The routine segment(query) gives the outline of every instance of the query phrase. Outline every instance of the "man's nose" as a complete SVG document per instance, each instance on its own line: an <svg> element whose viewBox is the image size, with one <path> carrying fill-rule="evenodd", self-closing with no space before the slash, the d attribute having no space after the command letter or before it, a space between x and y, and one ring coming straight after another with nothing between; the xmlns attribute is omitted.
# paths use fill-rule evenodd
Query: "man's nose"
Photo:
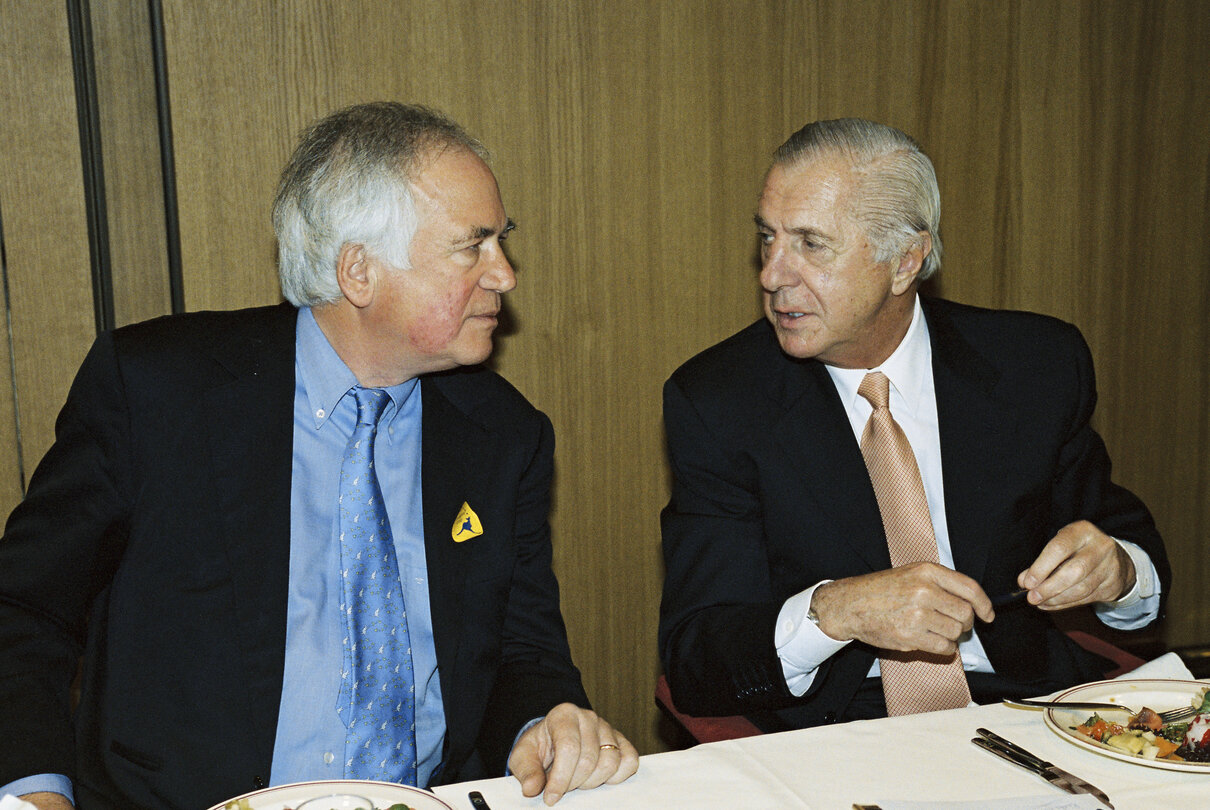
<svg viewBox="0 0 1210 810"><path fill-rule="evenodd" d="M483 286L497 292L504 293L513 289L516 285L516 278L514 269L504 252L500 250L492 259L492 264L488 271L483 278Z"/></svg>
<svg viewBox="0 0 1210 810"><path fill-rule="evenodd" d="M775 292L779 289L788 286L793 286L796 276L789 270L789 259L783 246L778 240L774 239L771 243L765 245L762 254L762 266L759 276L761 286L767 292Z"/></svg>

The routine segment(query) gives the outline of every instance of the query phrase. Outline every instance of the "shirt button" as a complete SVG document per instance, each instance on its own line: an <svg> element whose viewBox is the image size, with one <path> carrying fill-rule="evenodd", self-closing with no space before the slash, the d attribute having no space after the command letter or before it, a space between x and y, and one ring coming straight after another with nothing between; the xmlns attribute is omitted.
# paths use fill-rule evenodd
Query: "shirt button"
<svg viewBox="0 0 1210 810"><path fill-rule="evenodd" d="M325 410L321 408L316 411L316 417L321 419L324 418L325 414Z"/></svg>
<svg viewBox="0 0 1210 810"><path fill-rule="evenodd" d="M334 755L330 752L326 752L323 758L325 764L331 764L334 759Z"/></svg>

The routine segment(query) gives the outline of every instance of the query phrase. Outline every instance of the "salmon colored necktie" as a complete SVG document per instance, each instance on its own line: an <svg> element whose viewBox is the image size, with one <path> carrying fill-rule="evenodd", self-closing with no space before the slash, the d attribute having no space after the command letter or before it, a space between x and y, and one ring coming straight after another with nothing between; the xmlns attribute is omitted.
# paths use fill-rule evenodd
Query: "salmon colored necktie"
<svg viewBox="0 0 1210 810"><path fill-rule="evenodd" d="M938 551L923 484L910 443L889 411L889 379L880 372L870 372L862 381L857 392L871 403L873 411L864 429L860 446L873 486L885 529L892 566L897 567L916 562L939 562ZM920 652L880 650L880 667L888 715L893 716L964 707L970 703L971 697L959 654L944 656Z"/></svg>

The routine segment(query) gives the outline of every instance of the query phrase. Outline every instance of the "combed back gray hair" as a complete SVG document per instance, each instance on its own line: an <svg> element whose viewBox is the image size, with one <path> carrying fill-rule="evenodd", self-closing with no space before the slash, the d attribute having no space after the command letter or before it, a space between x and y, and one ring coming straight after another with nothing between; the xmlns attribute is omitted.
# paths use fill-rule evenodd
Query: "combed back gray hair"
<svg viewBox="0 0 1210 810"><path fill-rule="evenodd" d="M322 119L307 129L282 174L273 209L273 222L279 246L279 276L284 297L298 307L338 301L342 295L335 272L339 252L346 243L363 244L371 255L400 270L409 267L410 243L419 224L411 187L418 161L450 147L462 147L487 160L487 150L457 124L435 110L388 101L349 106Z"/></svg>
<svg viewBox="0 0 1210 810"><path fill-rule="evenodd" d="M930 233L932 246L919 274L921 280L927 279L939 269L942 255L942 244L939 230L940 198L934 167L913 138L892 127L857 118L815 121L793 134L775 153L774 165L792 165L826 156L840 154L850 161L856 179L855 216L865 227L867 236L875 246L876 260L882 262L899 258L921 231Z"/></svg>

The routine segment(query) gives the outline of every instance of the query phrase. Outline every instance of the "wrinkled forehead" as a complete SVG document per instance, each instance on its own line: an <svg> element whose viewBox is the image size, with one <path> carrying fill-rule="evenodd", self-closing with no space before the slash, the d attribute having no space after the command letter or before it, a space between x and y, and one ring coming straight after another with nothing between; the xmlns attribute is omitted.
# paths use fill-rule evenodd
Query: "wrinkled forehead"
<svg viewBox="0 0 1210 810"><path fill-rule="evenodd" d="M417 201L439 206L452 204L456 202L468 203L475 202L500 204L499 188L493 172L483 159L469 150L459 147L454 147L427 157L423 163L419 164L410 181L411 190Z"/></svg>
<svg viewBox="0 0 1210 810"><path fill-rule="evenodd" d="M791 227L826 227L835 229L854 219L858 176L851 162L845 156L838 154L827 154L816 157L773 165L767 174L758 206L758 216L772 226Z"/></svg>

